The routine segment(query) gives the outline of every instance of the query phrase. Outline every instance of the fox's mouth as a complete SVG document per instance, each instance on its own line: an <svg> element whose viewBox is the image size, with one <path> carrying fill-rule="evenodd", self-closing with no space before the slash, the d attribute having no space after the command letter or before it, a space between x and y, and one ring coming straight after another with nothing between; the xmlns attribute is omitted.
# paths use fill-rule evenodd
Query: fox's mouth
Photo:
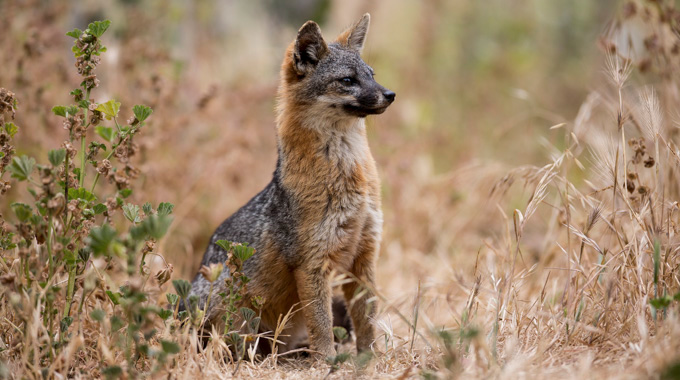
<svg viewBox="0 0 680 380"><path fill-rule="evenodd" d="M388 107L391 103L385 104L387 105L376 107L367 107L358 105L346 104L343 107L346 112L354 116L359 117L365 117L369 115L374 115L383 113Z"/></svg>

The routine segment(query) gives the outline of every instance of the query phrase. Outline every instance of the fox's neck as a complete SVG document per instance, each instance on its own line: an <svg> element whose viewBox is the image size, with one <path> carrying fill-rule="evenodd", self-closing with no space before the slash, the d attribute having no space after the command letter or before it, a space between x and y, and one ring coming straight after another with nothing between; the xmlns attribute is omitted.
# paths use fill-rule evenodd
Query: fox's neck
<svg viewBox="0 0 680 380"><path fill-rule="evenodd" d="M306 173L313 176L350 176L370 158L370 152L367 143L364 119L356 118L346 118L342 119L325 117L310 110L310 112L295 112L285 109L279 114L278 123L278 138L280 162L285 173Z"/></svg>

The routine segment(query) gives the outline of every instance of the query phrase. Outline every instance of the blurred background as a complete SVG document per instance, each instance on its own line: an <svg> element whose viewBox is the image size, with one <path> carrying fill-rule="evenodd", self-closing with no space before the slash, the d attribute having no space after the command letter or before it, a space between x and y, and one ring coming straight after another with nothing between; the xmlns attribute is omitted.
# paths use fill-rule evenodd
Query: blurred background
<svg viewBox="0 0 680 380"><path fill-rule="evenodd" d="M215 227L268 183L276 161L274 108L279 66L286 48L306 19L316 19L328 41L366 12L371 12L372 21L363 57L375 69L378 82L397 93L397 101L382 115L367 118L370 144L382 178L385 221L378 285L390 296L408 295L420 281L440 282L462 271L471 272L477 252L490 240L509 235L507 215L525 203L528 196L519 185L501 205L490 190L511 168L547 162L550 144L563 148L564 133L549 128L574 118L591 88L604 81L602 53L597 40L616 11L616 1L577 0L562 2L547 0L429 1L392 0L388 1L337 0L245 1L35 1L0 0L0 86L15 92L19 101L16 124L21 128L16 141L17 154L29 153L46 159L45 153L68 138L59 118L51 113L51 106L73 102L68 93L80 84L66 31L85 28L93 20L110 19L113 25L103 40L108 49L97 71L101 84L92 94L97 103L113 98L121 102L123 121L131 115L132 104L146 104L156 110L137 142L141 148L132 161L143 172L134 187L133 202L175 203L175 222L159 250L175 267L174 277L190 278L195 274L207 242ZM524 260L540 253L528 236ZM23 197L23 189L15 189L3 200ZM533 232L540 242L541 226Z"/></svg>

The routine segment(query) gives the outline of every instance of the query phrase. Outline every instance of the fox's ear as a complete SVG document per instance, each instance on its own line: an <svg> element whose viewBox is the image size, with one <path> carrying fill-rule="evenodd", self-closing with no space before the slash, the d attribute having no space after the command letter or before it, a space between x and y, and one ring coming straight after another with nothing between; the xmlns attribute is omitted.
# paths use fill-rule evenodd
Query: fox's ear
<svg viewBox="0 0 680 380"><path fill-rule="evenodd" d="M338 36L337 42L343 45L353 49L359 52L363 49L364 44L369 27L370 21L370 14L367 13L362 16L362 18L353 25Z"/></svg>
<svg viewBox="0 0 680 380"><path fill-rule="evenodd" d="M313 70L320 60L328 54L329 50L321 34L318 24L313 21L308 21L299 29L293 52L293 61L295 69L299 75L303 75Z"/></svg>

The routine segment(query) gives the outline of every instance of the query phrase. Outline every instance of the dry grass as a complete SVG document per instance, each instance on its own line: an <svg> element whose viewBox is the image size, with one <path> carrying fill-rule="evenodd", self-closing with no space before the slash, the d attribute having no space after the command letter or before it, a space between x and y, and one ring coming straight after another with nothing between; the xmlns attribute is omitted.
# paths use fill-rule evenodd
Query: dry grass
<svg viewBox="0 0 680 380"><path fill-rule="evenodd" d="M656 311L649 300L679 293L680 159L677 106L679 102L677 11L648 2L625 5L618 20L611 23L601 41L605 53L603 79L583 101L574 121L546 116L551 140L541 140L550 158L544 164L515 167L499 162L468 160L441 174L423 150L436 149L437 131L412 143L389 128L409 121L408 100L400 112L399 100L388 113L370 121L372 145L384 183L385 232L379 265L378 288L380 310L374 359L363 368L351 363L342 364L329 378L411 378L429 376L440 378L658 378L671 366L680 364L680 320L678 300ZM93 95L100 101L112 96L151 105L155 111L137 159L143 174L134 197L175 203L175 220L168 236L157 249L175 267L175 277L190 278L197 269L199 257L213 228L268 181L275 159L273 116L276 64L288 37L249 52L258 65L273 64L268 80L252 81L253 74L238 72L217 75L232 86L199 87L203 77L220 71L190 60L180 76L174 70L173 54L212 55L207 35L188 53L170 52L155 43L163 38L142 28L151 18L124 7L116 10L131 20L125 31L109 43L111 61L104 61L102 70L109 85ZM61 141L59 120L47 114L51 105L65 103L61 94L77 80L62 53L65 5L54 4L29 17L25 5L0 4L9 38L0 40L0 85L14 90L20 102L17 124L25 126L16 149L37 155ZM34 355L45 336L38 303L26 301L22 317L9 306L9 293L0 286L0 356L12 378L39 378L42 368L49 368L49 376L84 378L97 376L102 365L125 362L123 351L111 349L107 327L98 325L85 313L71 328L72 340L56 359L42 364ZM158 321L160 334L178 339L182 349L156 377L324 378L329 372L329 365L286 355L235 364L223 339L214 339L204 348L195 333L186 329L176 332ZM508 130L509 152L537 144L532 136ZM113 306L103 297L89 297L84 310L102 309L111 314ZM150 303L163 303L168 289L149 282ZM2 252L0 275L9 272L15 252ZM213 65L243 67L237 58L228 55ZM25 196L19 187L2 197L11 201ZM152 274L162 265L151 262ZM10 201L2 201L3 216ZM352 351L349 343L339 351ZM114 277L108 285L119 286Z"/></svg>

